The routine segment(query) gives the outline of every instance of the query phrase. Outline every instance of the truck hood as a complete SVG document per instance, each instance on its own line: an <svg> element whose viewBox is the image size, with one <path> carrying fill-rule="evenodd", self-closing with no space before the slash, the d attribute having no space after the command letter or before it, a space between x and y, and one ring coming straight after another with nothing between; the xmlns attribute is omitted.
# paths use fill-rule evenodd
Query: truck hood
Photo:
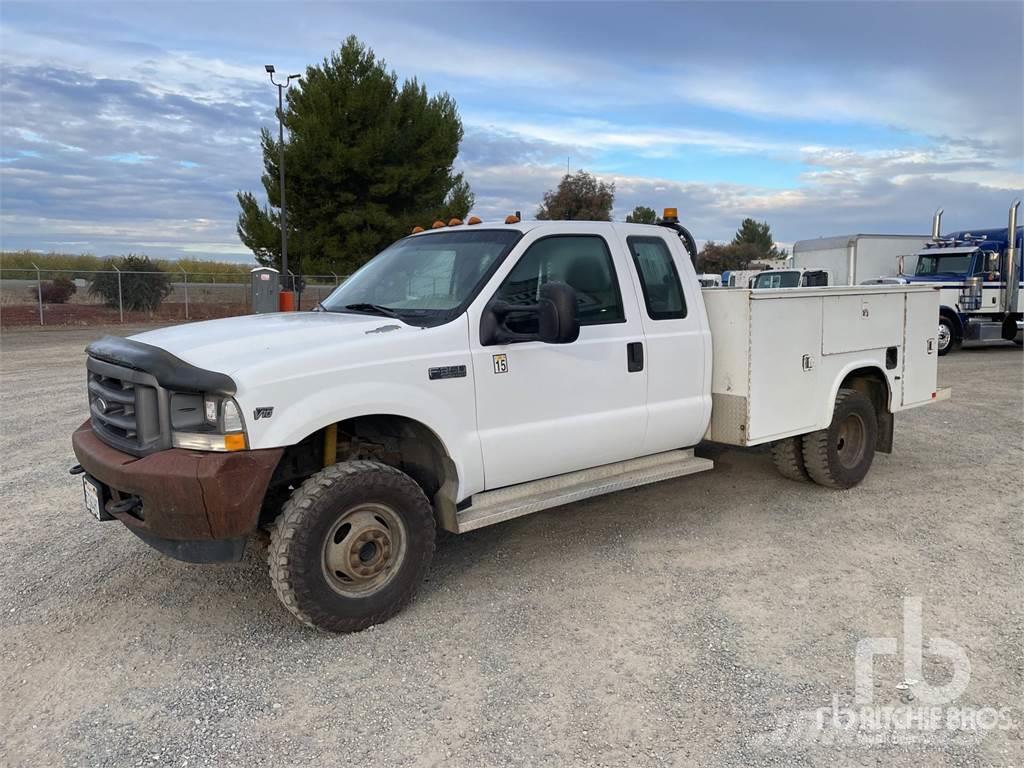
<svg viewBox="0 0 1024 768"><path fill-rule="evenodd" d="M146 332L129 337L133 340L161 348L194 366L231 375L244 367L319 349L325 350L340 344L420 331L418 327L410 326L397 319L373 315L326 312L286 312L235 317L180 325Z"/></svg>

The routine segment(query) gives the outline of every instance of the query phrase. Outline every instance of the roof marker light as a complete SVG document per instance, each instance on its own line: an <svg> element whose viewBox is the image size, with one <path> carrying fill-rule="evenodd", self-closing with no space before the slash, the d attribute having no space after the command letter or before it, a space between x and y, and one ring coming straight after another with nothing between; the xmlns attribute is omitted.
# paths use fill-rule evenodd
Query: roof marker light
<svg viewBox="0 0 1024 768"><path fill-rule="evenodd" d="M431 227L433 229L437 229L445 227L445 223L441 220L438 220L434 221Z"/></svg>
<svg viewBox="0 0 1024 768"><path fill-rule="evenodd" d="M412 229L411 234L417 234L424 231L424 227L420 226L416 226Z"/></svg>
<svg viewBox="0 0 1024 768"><path fill-rule="evenodd" d="M520 219L514 215L508 215L505 220L505 224L510 224L519 223Z"/></svg>
<svg viewBox="0 0 1024 768"><path fill-rule="evenodd" d="M482 223L482 221L479 217L471 216L467 221L467 225L476 225Z"/></svg>
<svg viewBox="0 0 1024 768"><path fill-rule="evenodd" d="M457 226L463 223L461 219L454 217L448 221L448 226Z"/></svg>

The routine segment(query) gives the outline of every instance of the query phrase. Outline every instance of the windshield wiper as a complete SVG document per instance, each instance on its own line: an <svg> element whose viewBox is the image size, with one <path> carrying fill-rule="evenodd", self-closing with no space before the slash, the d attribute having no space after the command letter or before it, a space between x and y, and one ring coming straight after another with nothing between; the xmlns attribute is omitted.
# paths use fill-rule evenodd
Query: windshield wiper
<svg viewBox="0 0 1024 768"><path fill-rule="evenodd" d="M356 312L381 315L398 319L399 315L396 311L386 306L370 303L352 303L344 306L344 309Z"/></svg>

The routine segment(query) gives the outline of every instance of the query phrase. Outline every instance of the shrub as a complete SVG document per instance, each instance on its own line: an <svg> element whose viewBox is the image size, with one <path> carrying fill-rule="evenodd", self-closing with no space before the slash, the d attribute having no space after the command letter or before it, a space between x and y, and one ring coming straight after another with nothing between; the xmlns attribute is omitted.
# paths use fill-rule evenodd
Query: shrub
<svg viewBox="0 0 1024 768"><path fill-rule="evenodd" d="M37 302L41 291L42 303L53 304L64 304L77 291L77 287L70 278L63 276L58 276L51 281L43 282L40 287L33 287L31 291L32 296Z"/></svg>
<svg viewBox="0 0 1024 768"><path fill-rule="evenodd" d="M110 271L96 274L90 282L89 295L102 297L106 304L116 308L119 303L118 275L114 268L120 269L121 293L124 309L154 313L164 298L172 292L170 278L159 265L151 261L148 257L130 254L121 259L109 259L104 264L104 268Z"/></svg>

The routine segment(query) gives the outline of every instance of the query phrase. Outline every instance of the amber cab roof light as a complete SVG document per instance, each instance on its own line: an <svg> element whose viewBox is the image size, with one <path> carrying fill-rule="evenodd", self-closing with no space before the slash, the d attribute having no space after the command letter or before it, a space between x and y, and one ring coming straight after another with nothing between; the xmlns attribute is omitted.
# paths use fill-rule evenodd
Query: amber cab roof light
<svg viewBox="0 0 1024 768"><path fill-rule="evenodd" d="M670 208L666 207L663 211L663 221L678 221L678 212L677 208L673 207Z"/></svg>
<svg viewBox="0 0 1024 768"><path fill-rule="evenodd" d="M441 220L438 220L434 221L431 228L433 229L437 229L445 227L445 223Z"/></svg>
<svg viewBox="0 0 1024 768"><path fill-rule="evenodd" d="M452 217L448 222L448 226L457 226L463 224L462 220L456 217Z"/></svg>
<svg viewBox="0 0 1024 768"><path fill-rule="evenodd" d="M423 226L415 226L412 230L411 234L416 234L425 231Z"/></svg>
<svg viewBox="0 0 1024 768"><path fill-rule="evenodd" d="M505 224L510 224L519 223L520 221L519 217L512 215L508 215L505 220Z"/></svg>
<svg viewBox="0 0 1024 768"><path fill-rule="evenodd" d="M479 217L475 216L471 216L467 221L467 225L476 225L482 223L482 221Z"/></svg>

